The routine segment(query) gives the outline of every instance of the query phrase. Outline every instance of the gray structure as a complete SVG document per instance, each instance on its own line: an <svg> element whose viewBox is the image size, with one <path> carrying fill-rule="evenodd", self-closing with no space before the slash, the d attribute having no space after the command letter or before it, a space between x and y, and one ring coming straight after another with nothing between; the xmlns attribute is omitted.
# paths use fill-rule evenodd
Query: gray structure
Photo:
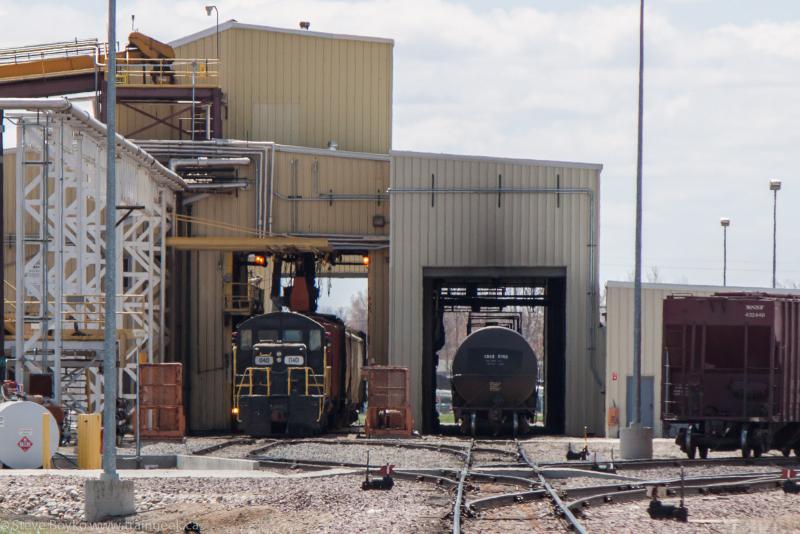
<svg viewBox="0 0 800 534"><path fill-rule="evenodd" d="M602 395L604 356L597 343L598 307L598 263L599 181L602 165L590 164L402 152L392 152L390 198L391 220L389 363L411 368L411 397L416 426L425 432L435 428L434 390L437 326L440 320L442 295L458 294L467 284L476 284L487 302L502 287L532 288L539 297L536 305L546 306L545 421L551 431L579 435L587 426L589 432L603 433Z"/></svg>

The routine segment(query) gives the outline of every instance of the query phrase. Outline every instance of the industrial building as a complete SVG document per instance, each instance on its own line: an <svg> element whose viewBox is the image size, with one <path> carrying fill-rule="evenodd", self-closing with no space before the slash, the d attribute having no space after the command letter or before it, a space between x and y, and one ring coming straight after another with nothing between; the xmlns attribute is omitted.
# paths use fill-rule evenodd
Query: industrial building
<svg viewBox="0 0 800 534"><path fill-rule="evenodd" d="M606 415L605 436L618 438L619 428L630 424L633 401L632 373L633 363L633 300L634 290L632 282L609 281L606 285L605 302L606 358L605 381L605 409ZM666 432L661 422L663 322L663 301L670 296L706 296L724 292L747 292L800 295L800 289L772 289L745 287L642 283L642 424L653 427L655 436L663 436Z"/></svg>
<svg viewBox="0 0 800 534"><path fill-rule="evenodd" d="M183 362L186 423L191 432L227 430L231 425L231 342L234 326L255 310L275 307L282 276L292 276L299 255L315 256L315 278L360 276L368 279L368 351L370 363L406 366L411 370L411 398L416 428L428 432L437 428L434 398L436 360L442 315L453 310L491 311L510 306L540 306L546 309L545 428L554 433L603 433L603 371L606 367L599 329L599 266L600 164L403 152L392 146L393 40L266 27L230 21L165 45L135 33L117 71L117 130L174 184L174 205L163 195L159 236L143 269L160 300L144 296L143 310L157 319L147 331L148 344L140 344L149 361ZM47 96L94 92L96 116L102 121L108 108L102 64L92 64L87 68L57 67L38 77L0 70L0 97ZM6 156L6 236L21 225L8 215L21 204L9 204L14 183L25 185L25 165L11 163L25 151L25 142ZM19 350L7 341L7 355L22 363L46 353L44 367L53 370L69 339L55 336L56 353L40 344ZM102 53L102 43L74 43L52 51L52 56ZM39 315L67 330L61 298L54 295L54 306ZM265 252L272 260L256 277L248 276L247 256ZM37 149L70 151L69 144L50 134ZM139 201L129 205L127 226L144 223ZM6 280L22 280L6 254ZM96 368L96 353L86 355L83 367ZM160 284L152 282L155 265L164 270ZM64 111L51 111L54 120L61 120ZM49 199L54 210L60 209L59 199ZM134 294L126 284L120 291Z"/></svg>

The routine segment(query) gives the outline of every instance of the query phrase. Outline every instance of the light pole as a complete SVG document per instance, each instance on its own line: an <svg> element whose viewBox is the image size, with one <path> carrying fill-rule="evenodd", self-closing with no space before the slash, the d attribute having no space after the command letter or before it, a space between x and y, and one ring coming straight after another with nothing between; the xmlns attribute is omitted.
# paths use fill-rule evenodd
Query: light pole
<svg viewBox="0 0 800 534"><path fill-rule="evenodd" d="M730 225L730 219L726 217L722 217L720 220L720 224L723 229L723 286L727 285L726 273L727 271L727 229Z"/></svg>
<svg viewBox="0 0 800 534"><path fill-rule="evenodd" d="M642 317L641 286L642 255L643 153L644 45L644 0L640 0L639 51L638 90L638 121L637 144L635 248L634 297L633 342L633 412L630 425L620 429L620 453L623 458L629 459L652 458L652 428L643 426L641 385Z"/></svg>
<svg viewBox="0 0 800 534"><path fill-rule="evenodd" d="M206 5L205 9L207 13L207 16L211 16L213 10L216 14L216 58L219 59L220 57L219 27L219 13L217 7L214 5Z"/></svg>
<svg viewBox="0 0 800 534"><path fill-rule="evenodd" d="M781 187L781 180L772 179L770 182L770 190L774 192L773 209L773 251L772 274L772 288L776 288L776 241L777 219L777 194Z"/></svg>

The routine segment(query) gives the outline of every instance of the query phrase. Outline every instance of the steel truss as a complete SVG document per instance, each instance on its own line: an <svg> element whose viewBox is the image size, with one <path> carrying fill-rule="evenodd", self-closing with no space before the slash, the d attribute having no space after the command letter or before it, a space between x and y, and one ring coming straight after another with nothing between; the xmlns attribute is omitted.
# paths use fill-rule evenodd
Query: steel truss
<svg viewBox="0 0 800 534"><path fill-rule="evenodd" d="M104 325L105 228L104 223L106 166L104 133L90 123L77 120L73 114L49 111L18 116L16 186L16 287L14 351L16 380L21 383L34 372L52 374L54 399L68 408L80 411L102 410L102 344ZM117 294L119 375L120 397L135 399L138 362L162 362L167 337L164 325L166 256L164 247L175 195L158 174L166 170L146 165L130 149L119 146L117 158L118 208L131 207L115 228L119 245Z"/></svg>

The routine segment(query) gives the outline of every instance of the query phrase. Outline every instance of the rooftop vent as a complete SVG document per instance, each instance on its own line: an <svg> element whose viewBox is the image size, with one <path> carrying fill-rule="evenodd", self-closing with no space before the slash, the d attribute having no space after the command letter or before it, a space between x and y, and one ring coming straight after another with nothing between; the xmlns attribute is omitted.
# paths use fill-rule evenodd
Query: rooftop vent
<svg viewBox="0 0 800 534"><path fill-rule="evenodd" d="M309 30L310 26L310 22L308 21L301 21L299 24L300 28L305 30Z"/></svg>

